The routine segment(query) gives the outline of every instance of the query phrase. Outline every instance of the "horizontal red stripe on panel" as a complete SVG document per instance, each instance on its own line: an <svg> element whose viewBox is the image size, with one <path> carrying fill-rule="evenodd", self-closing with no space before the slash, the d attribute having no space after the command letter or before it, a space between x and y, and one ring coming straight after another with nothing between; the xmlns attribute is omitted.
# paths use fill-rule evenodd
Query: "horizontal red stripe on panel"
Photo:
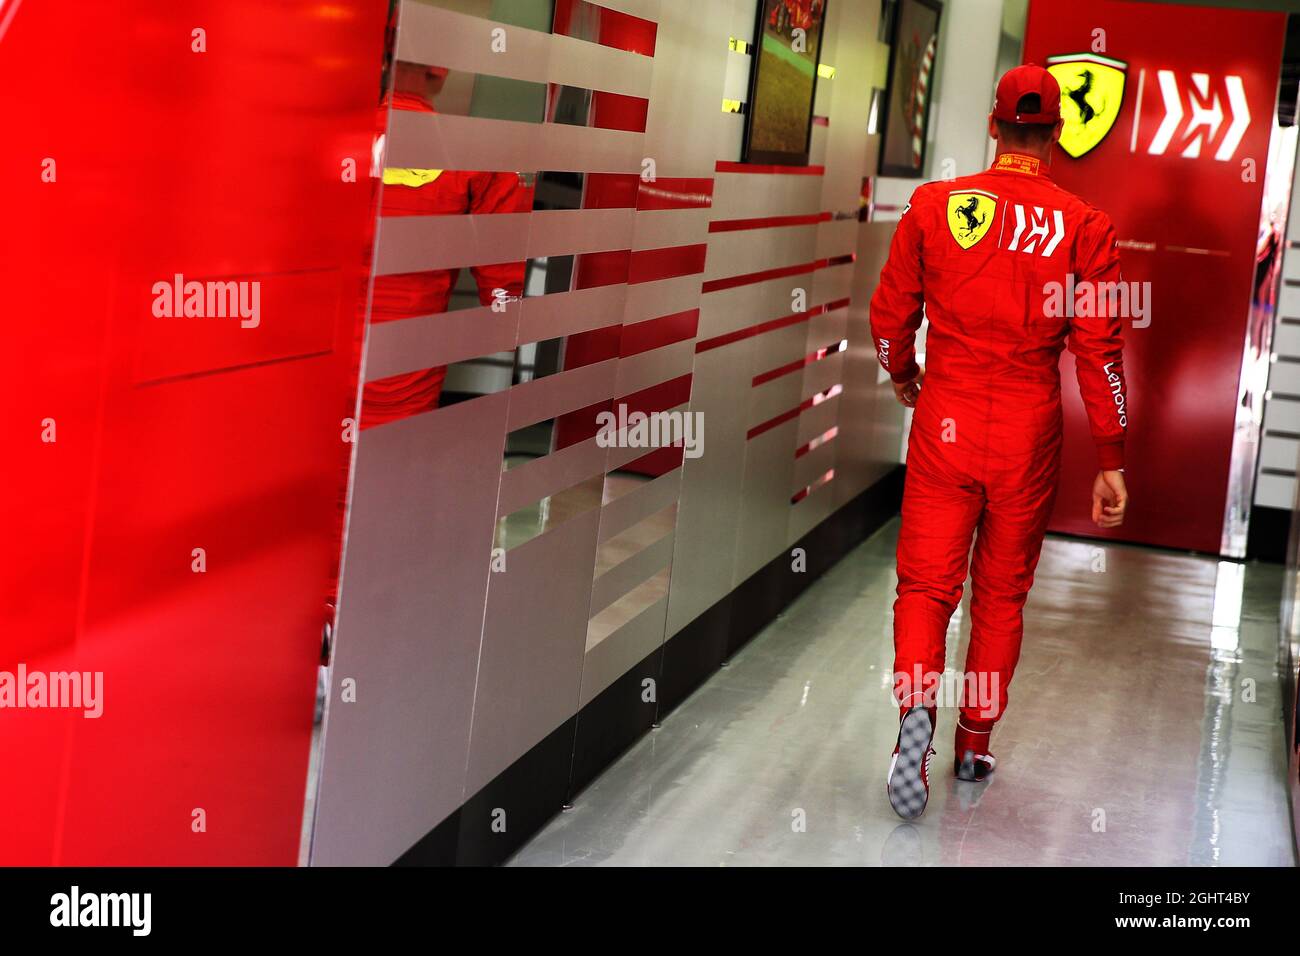
<svg viewBox="0 0 1300 956"><path fill-rule="evenodd" d="M597 90L592 93L592 104L590 116L590 126L596 128L645 133L649 99Z"/></svg>
<svg viewBox="0 0 1300 956"><path fill-rule="evenodd" d="M849 305L849 299L841 299L822 305L815 306L803 313L798 313L765 322L701 341L696 346L697 353L723 346L803 321L812 317Z"/></svg>
<svg viewBox="0 0 1300 956"><path fill-rule="evenodd" d="M639 411L647 413L667 410L689 401L691 393L692 373L687 373L674 378L615 399L614 404L625 404L630 411Z"/></svg>
<svg viewBox="0 0 1300 956"><path fill-rule="evenodd" d="M588 173L585 177L585 189L582 201L582 209L637 208L640 177L635 174L613 173Z"/></svg>
<svg viewBox="0 0 1300 956"><path fill-rule="evenodd" d="M615 358L619 355L622 325L617 324L570 335L566 338L564 346L564 370L571 370Z"/></svg>
<svg viewBox="0 0 1300 956"><path fill-rule="evenodd" d="M807 321L814 313L807 312L793 314L698 342L695 351L699 353L727 345L774 330Z"/></svg>
<svg viewBox="0 0 1300 956"><path fill-rule="evenodd" d="M801 490L791 497L791 504L796 504L808 496L811 492L833 480L835 473L835 469L831 468L817 479L810 485Z"/></svg>
<svg viewBox="0 0 1300 956"><path fill-rule="evenodd" d="M556 0L553 24L553 33L597 43L609 47L653 57L655 51L658 27L655 22L605 7L587 0Z"/></svg>
<svg viewBox="0 0 1300 956"><path fill-rule="evenodd" d="M712 206L714 183L713 178L660 178L650 182L641 182L638 177L639 187L636 209L645 211L656 210L707 208Z"/></svg>
<svg viewBox="0 0 1300 956"><path fill-rule="evenodd" d="M842 392L842 384L836 384L821 392L815 394L806 399L792 409L749 429L747 433L747 440L752 439L774 428L799 416L803 411L816 406L837 396Z"/></svg>
<svg viewBox="0 0 1300 956"><path fill-rule="evenodd" d="M718 161L714 169L720 173L764 174L769 175L808 175L819 176L824 175L825 167L821 165L799 166L793 166L769 164L755 164L726 161Z"/></svg>
<svg viewBox="0 0 1300 956"><path fill-rule="evenodd" d="M580 290L619 284L628 282L632 258L632 250L615 250L603 252L579 254L576 258L574 289Z"/></svg>
<svg viewBox="0 0 1300 956"><path fill-rule="evenodd" d="M824 433L818 436L796 449L795 456L796 459L802 457L813 450L828 443L836 437L838 433L838 426L833 426Z"/></svg>
<svg viewBox="0 0 1300 956"><path fill-rule="evenodd" d="M814 115L812 119L812 124L816 126L829 127L829 117L824 116Z"/></svg>
<svg viewBox="0 0 1300 956"><path fill-rule="evenodd" d="M650 477L658 477L680 467L683 463L685 450L682 444L656 449L618 468L615 472L629 472Z"/></svg>
<svg viewBox="0 0 1300 956"><path fill-rule="evenodd" d="M810 273L816 270L820 263L815 261L792 266L765 270L707 281L702 284L702 292L707 293L724 290L790 276Z"/></svg>
<svg viewBox="0 0 1300 956"><path fill-rule="evenodd" d="M700 309L695 309L623 326L620 353L621 357L627 357L693 338L697 332Z"/></svg>
<svg viewBox="0 0 1300 956"><path fill-rule="evenodd" d="M754 377L752 381L752 386L757 386L804 368L831 355L836 354L840 351L842 343L838 341L832 344L817 350L799 359Z"/></svg>
<svg viewBox="0 0 1300 956"><path fill-rule="evenodd" d="M707 243L635 251L631 253L631 262L628 281L630 285L696 274L703 272L707 253Z"/></svg>
<svg viewBox="0 0 1300 956"><path fill-rule="evenodd" d="M716 233L768 228L811 225L831 220L830 211L810 214L730 220L717 220L710 222L709 233Z"/></svg>

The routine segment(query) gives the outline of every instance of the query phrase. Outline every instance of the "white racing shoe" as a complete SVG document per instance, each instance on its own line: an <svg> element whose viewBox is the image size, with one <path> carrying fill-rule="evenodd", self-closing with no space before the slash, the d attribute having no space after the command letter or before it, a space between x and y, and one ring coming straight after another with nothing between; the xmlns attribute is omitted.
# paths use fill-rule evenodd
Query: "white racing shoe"
<svg viewBox="0 0 1300 956"><path fill-rule="evenodd" d="M906 712L901 721L898 739L893 755L887 779L887 793L892 807L899 816L908 820L915 819L923 813L928 801L929 786L928 777L929 763L935 752L931 746L934 730L931 714L923 707L913 707Z"/></svg>

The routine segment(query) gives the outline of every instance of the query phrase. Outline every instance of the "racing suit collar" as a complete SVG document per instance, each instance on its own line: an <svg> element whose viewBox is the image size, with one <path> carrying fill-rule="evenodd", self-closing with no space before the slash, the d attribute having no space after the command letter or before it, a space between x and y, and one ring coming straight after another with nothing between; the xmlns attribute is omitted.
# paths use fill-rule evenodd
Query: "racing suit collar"
<svg viewBox="0 0 1300 956"><path fill-rule="evenodd" d="M1037 176L1047 176L1047 164L1035 157L1020 153L1008 151L997 156L991 169L993 171L1012 171Z"/></svg>

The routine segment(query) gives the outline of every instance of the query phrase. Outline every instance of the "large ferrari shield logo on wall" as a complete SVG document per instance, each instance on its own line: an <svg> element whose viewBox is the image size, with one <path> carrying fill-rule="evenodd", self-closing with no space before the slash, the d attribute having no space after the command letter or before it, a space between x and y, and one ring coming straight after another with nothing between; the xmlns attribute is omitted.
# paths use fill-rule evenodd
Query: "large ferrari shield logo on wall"
<svg viewBox="0 0 1300 956"><path fill-rule="evenodd" d="M949 228L952 235L962 249L969 249L981 240L989 230L993 220L998 198L994 194L977 191L950 192L947 207Z"/></svg>
<svg viewBox="0 0 1300 956"><path fill-rule="evenodd" d="M1077 158L1092 150L1112 129L1122 106L1127 63L1091 53L1047 57L1047 70L1056 78L1061 89L1061 113L1064 123L1059 145L1071 156Z"/></svg>

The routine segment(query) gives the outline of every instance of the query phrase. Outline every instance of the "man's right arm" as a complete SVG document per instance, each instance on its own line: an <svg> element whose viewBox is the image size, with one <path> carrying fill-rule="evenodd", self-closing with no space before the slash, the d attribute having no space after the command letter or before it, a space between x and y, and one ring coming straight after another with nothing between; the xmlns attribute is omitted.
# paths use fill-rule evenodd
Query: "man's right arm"
<svg viewBox="0 0 1300 956"><path fill-rule="evenodd" d="M915 354L915 337L922 321L924 298L923 292L922 235L919 211L910 207L899 220L891 244L889 255L870 303L869 314L871 330L879 361L894 382L899 385L914 381L920 373Z"/></svg>

